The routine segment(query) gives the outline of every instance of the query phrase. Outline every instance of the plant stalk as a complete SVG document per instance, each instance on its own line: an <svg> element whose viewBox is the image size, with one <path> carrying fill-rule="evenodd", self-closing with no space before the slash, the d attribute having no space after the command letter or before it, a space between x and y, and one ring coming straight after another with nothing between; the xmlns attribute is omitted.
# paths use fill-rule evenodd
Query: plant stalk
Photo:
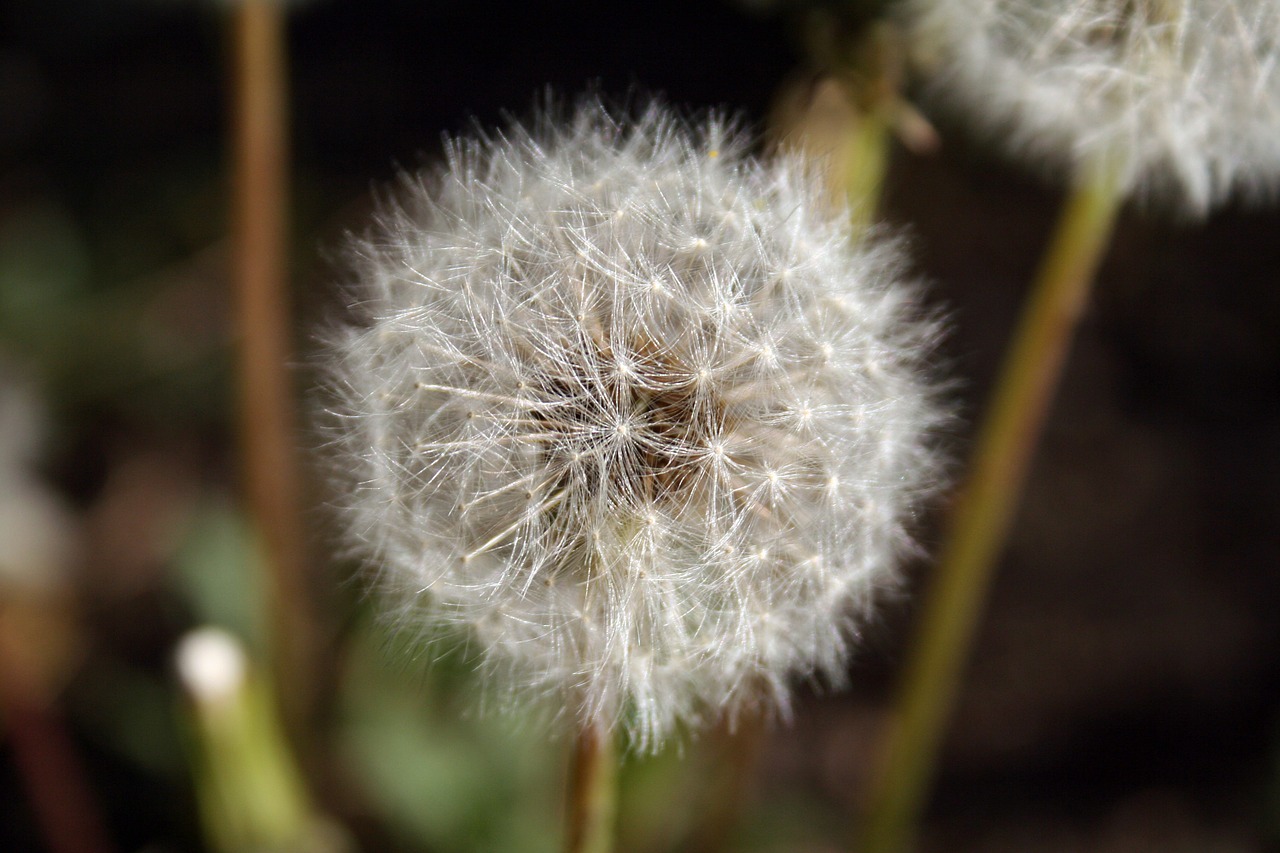
<svg viewBox="0 0 1280 853"><path fill-rule="evenodd" d="M254 524L265 546L269 577L266 591L273 666L286 717L293 731L305 730L315 684L312 649L315 639L300 509L301 477L295 450L294 390L287 367L291 352L288 277L286 66L284 39L284 4L275 0L241 0L235 5L233 27L233 234L235 246L234 275L239 340L239 395L243 474Z"/></svg>
<svg viewBox="0 0 1280 853"><path fill-rule="evenodd" d="M577 732L569 780L566 853L612 853L614 839L618 776L618 759L613 736L603 724L595 723L585 725Z"/></svg>
<svg viewBox="0 0 1280 853"><path fill-rule="evenodd" d="M1059 379L1073 334L1085 309L1097 267L1106 248L1122 198L1112 172L1099 168L1084 176L1067 201L1002 368L970 461L968 479L955 504L930 591L922 609L919 633L911 650L874 776L858 853L899 853L910 846L935 770L936 756L952 709L995 565L1013 519L1021 489Z"/></svg>
<svg viewBox="0 0 1280 853"><path fill-rule="evenodd" d="M189 700L185 708L191 735L193 779L209 848L222 853L283 853L290 851L325 853L335 848L314 835L321 818L313 812L301 772L292 758L271 686L260 678L237 639L216 629L206 628L190 633L179 647L177 668ZM207 674L222 654L234 658L239 671L223 682L221 673Z"/></svg>
<svg viewBox="0 0 1280 853"><path fill-rule="evenodd" d="M884 104L878 104L858 116L856 126L852 129L847 151L848 163L845 183L850 212L852 232L855 239L860 239L871 225L877 215L883 192L883 184L887 171L891 138L889 122Z"/></svg>

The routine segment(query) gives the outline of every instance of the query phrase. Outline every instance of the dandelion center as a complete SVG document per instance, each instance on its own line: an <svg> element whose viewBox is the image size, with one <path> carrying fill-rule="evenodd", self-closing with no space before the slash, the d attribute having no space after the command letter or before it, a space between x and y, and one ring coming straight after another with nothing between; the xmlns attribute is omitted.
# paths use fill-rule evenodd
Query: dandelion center
<svg viewBox="0 0 1280 853"><path fill-rule="evenodd" d="M628 369L610 377L603 368L613 359L613 348L607 339L594 340L579 360L565 362L571 371L548 382L531 412L530 429L541 449L541 464L555 475L556 486L593 494L605 487L616 512L643 511L651 518L650 507L673 509L689 501L708 476L699 456L715 436L734 429L738 422L720 393L705 384L710 372L703 368L694 370L651 338L640 334L626 341ZM586 456L602 460L584 479L576 464ZM593 428L604 416L613 418L612 434Z"/></svg>

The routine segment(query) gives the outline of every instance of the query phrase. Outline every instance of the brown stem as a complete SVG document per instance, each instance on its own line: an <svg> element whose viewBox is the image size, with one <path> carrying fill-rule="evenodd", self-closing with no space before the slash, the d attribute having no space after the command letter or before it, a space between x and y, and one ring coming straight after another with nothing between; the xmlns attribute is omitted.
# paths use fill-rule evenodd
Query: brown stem
<svg viewBox="0 0 1280 853"><path fill-rule="evenodd" d="M612 735L605 726L596 723L585 725L578 731L575 741L569 783L566 847L567 853L608 853L612 850L615 821L617 782L617 758Z"/></svg>
<svg viewBox="0 0 1280 853"><path fill-rule="evenodd" d="M287 165L286 96L283 3L272 0L243 0L235 5L233 39L234 103L233 107L235 283L240 342L240 423L245 485L257 529L265 545L270 577L267 592L275 670L285 713L293 728L304 724L309 715L315 680L312 647L315 640L300 508L301 478L295 448L294 392L287 366L290 354L287 242Z"/></svg>

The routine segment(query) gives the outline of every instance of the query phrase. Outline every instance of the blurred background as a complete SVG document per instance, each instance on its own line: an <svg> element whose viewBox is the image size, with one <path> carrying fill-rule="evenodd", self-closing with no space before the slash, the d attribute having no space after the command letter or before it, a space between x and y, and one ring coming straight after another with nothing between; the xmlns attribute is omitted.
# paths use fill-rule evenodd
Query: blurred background
<svg viewBox="0 0 1280 853"><path fill-rule="evenodd" d="M45 850L15 742L22 697L36 697L62 727L115 851L214 850L201 827L190 713L174 674L173 647L194 626L220 624L262 657L260 556L241 500L235 435L228 215L228 4L179 0L0 0L0 675L0 850ZM921 842L926 851L1280 851L1280 214L1230 208L1197 227L1126 211L1117 230L1002 565L946 751ZM314 332L340 305L343 232L361 228L374 194L400 171L430 165L445 135L523 114L544 91L658 92L688 108L731 107L761 133L781 92L805 93L822 70L805 45L849 10L788 3L677 0L519 3L494 0L318 0L290 5L291 255L297 389L306 394ZM310 478L306 500L323 682L312 742L296 746L315 811L329 815L348 849L404 851L557 850L566 744L549 737L546 715L488 709L459 659L421 648L381 626L352 566L333 559L319 480ZM756 760L724 763L725 737L716 732L626 765L621 816L621 850L845 850L913 611L905 595L869 630L846 692L805 691L792 723L758 735ZM894 147L882 212L890 230L905 239L950 328L939 360L961 381L955 395L964 418L950 439L962 454L1061 196L969 139L957 120L932 116L943 144L929 156ZM740 788L738 812L706 806ZM922 538L931 545L937 519L923 519Z"/></svg>

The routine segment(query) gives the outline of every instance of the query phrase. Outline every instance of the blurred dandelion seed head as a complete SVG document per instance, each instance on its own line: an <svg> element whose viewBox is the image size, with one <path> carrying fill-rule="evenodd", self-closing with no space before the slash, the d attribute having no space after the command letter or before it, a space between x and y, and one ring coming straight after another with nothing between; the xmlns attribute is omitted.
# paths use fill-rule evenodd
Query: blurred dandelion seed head
<svg viewBox="0 0 1280 853"><path fill-rule="evenodd" d="M764 164L747 156L743 136L717 117L694 126L655 104L628 118L590 101L562 121L547 116L489 137L454 140L441 171L408 178L398 204L385 207L370 235L358 242L354 316L332 337L330 390L342 514L352 541L414 624L465 626L495 680L517 693L555 693L575 719L623 725L641 747L656 746L678 720L694 724L755 706L785 712L794 676L840 679L857 626L875 592L895 584L913 510L939 483L939 461L928 437L942 417L922 365L935 332L902 282L898 246L852 247L846 216L828 211L819 176L796 159Z"/></svg>
<svg viewBox="0 0 1280 853"><path fill-rule="evenodd" d="M942 99L953 99L1004 145L1029 161L1070 170L1102 164L1119 172L1122 189L1147 201L1170 203L1184 214L1199 216L1237 192L1248 198L1271 196L1280 184L1280 8L1274 0L909 0L917 55Z"/></svg>

